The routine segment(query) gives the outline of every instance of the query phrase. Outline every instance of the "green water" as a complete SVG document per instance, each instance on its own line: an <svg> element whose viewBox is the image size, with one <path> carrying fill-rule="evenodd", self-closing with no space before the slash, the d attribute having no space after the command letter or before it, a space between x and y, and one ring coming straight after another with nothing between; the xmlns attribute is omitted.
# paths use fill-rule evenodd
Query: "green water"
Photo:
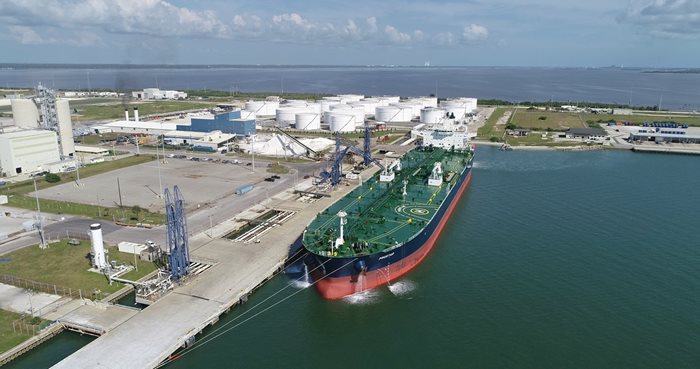
<svg viewBox="0 0 700 369"><path fill-rule="evenodd" d="M294 292L294 296L215 339L188 352L166 368L526 368L700 368L700 236L700 157L660 155L613 151L593 152L501 152L488 147L478 148L472 183L435 248L424 262L391 288L383 287L357 298L331 302L320 299L313 288L289 287L289 280L278 276L253 295L247 304L222 319L215 329L231 327ZM260 306L254 306L284 287L283 291Z"/></svg>

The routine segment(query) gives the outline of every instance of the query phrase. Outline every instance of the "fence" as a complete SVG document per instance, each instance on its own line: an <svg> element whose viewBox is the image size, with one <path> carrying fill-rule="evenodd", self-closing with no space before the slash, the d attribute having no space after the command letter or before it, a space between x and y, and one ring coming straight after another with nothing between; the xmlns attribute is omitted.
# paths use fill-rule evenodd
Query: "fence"
<svg viewBox="0 0 700 369"><path fill-rule="evenodd" d="M69 239L76 239L86 241L90 241L89 231L85 230L67 229L63 231L47 232L45 235L47 241L57 241Z"/></svg>
<svg viewBox="0 0 700 369"><path fill-rule="evenodd" d="M0 282L22 288L29 289L35 291L41 292L74 298L90 297L80 289L75 289L47 283L39 282L10 275L4 275L0 274Z"/></svg>
<svg viewBox="0 0 700 369"><path fill-rule="evenodd" d="M14 333L30 335L32 336L42 329L46 324L42 324L40 319L38 324L33 324L32 319L27 320L24 316L19 319L13 321L13 329Z"/></svg>

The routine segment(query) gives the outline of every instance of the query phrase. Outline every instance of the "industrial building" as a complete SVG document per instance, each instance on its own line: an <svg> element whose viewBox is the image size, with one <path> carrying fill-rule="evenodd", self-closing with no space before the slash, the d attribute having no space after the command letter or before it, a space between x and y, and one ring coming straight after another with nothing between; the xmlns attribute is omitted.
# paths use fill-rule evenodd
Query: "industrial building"
<svg viewBox="0 0 700 369"><path fill-rule="evenodd" d="M109 155L109 150L105 148L99 147L77 145L75 147L75 158L82 164L96 163L97 162L103 161L105 157Z"/></svg>
<svg viewBox="0 0 700 369"><path fill-rule="evenodd" d="M22 174L28 174L50 170L48 164L59 162L60 158L57 136L55 132L48 130L22 130L0 134L0 176L5 177L12 177Z"/></svg>
<svg viewBox="0 0 700 369"><path fill-rule="evenodd" d="M637 132L631 132L629 138L629 142L640 141L651 141L659 143L685 143L700 144L700 135L696 134L688 134L688 132L684 130L676 130L671 129L667 130L662 130L658 131L650 130L640 130Z"/></svg>
<svg viewBox="0 0 700 369"><path fill-rule="evenodd" d="M193 142L201 139L206 136L207 133L202 132L186 131L170 131L163 134L163 139L165 144L168 145L178 146L179 145L189 145Z"/></svg>
<svg viewBox="0 0 700 369"><path fill-rule="evenodd" d="M192 146L193 150L206 151L212 152L225 150L227 151L229 144L233 142L236 136L232 134L223 133L220 131L214 131L207 134L199 140L192 141Z"/></svg>
<svg viewBox="0 0 700 369"><path fill-rule="evenodd" d="M571 128L565 132L565 137L571 139L601 139L606 137L606 133L603 129L597 128Z"/></svg>
<svg viewBox="0 0 700 369"><path fill-rule="evenodd" d="M157 88L147 88L141 91L132 91L132 97L143 100L158 100L169 99L169 100L186 99L187 97L187 93L179 91L171 90L161 90Z"/></svg>
<svg viewBox="0 0 700 369"><path fill-rule="evenodd" d="M92 127L96 133L109 133L111 132L120 133L154 135L160 135L177 129L178 125L173 123L154 121L124 121L122 120Z"/></svg>
<svg viewBox="0 0 700 369"><path fill-rule="evenodd" d="M210 132L217 131L221 131L222 133L233 134L240 136L250 136L256 133L255 119L241 119L241 111L233 111L217 114L211 118L191 118L191 125L177 125L175 130L179 131Z"/></svg>

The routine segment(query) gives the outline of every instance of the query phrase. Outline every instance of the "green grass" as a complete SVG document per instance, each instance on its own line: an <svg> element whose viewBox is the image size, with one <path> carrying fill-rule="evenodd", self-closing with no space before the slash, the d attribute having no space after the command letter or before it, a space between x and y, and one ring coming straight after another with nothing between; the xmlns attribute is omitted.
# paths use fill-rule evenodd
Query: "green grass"
<svg viewBox="0 0 700 369"><path fill-rule="evenodd" d="M275 162L271 164L271 166L267 168L267 172L275 174L285 174L289 173L289 168L276 162Z"/></svg>
<svg viewBox="0 0 700 369"><path fill-rule="evenodd" d="M82 289L84 294L91 294L94 289L99 290L103 293L98 297L103 297L120 289L125 285L115 282L111 286L104 275L88 271L90 264L89 256L90 248L90 241L83 241L77 246L71 246L65 241L50 244L48 249L42 250L38 245L24 248L5 255L11 261L0 264L0 274L14 275L13 276L75 289ZM128 273L124 278L139 278L155 270L156 266L151 262L138 260L139 270ZM109 260L116 260L133 265L134 261L132 254L118 252L117 247L109 247ZM37 263L37 259L42 261Z"/></svg>
<svg viewBox="0 0 700 369"><path fill-rule="evenodd" d="M483 139L490 139L491 137L495 137L500 139L504 132L505 125L496 125L497 121L508 111L512 111L512 109L504 108L498 107L500 108L496 108L486 122L485 125L478 129L477 136Z"/></svg>
<svg viewBox="0 0 700 369"><path fill-rule="evenodd" d="M20 314L4 310L0 310L0 353L4 352L16 346L31 337L32 335L15 333L13 329L13 322L21 318Z"/></svg>
<svg viewBox="0 0 700 369"><path fill-rule="evenodd" d="M528 128L536 130L544 130L565 131L570 128L587 128L585 115L586 116L591 114L583 114L560 112L552 112L533 110L517 109L510 122L521 128Z"/></svg>
<svg viewBox="0 0 700 369"><path fill-rule="evenodd" d="M687 124L691 126L700 126L700 115L695 115L691 117L683 117L676 114L669 114L662 112L649 112L648 115L637 114L629 115L594 114L583 114L582 117L585 120L590 120L596 122L608 122L612 120L617 121L623 121L635 123L635 124L647 122L675 122L681 124Z"/></svg>
<svg viewBox="0 0 700 369"><path fill-rule="evenodd" d="M158 101L148 102L130 103L128 108L138 107L140 117L148 115L169 113L179 111L210 108L215 106L216 102L188 101L174 101L169 100L165 101ZM77 115L73 115L73 122L79 122L116 119L124 119L124 106L120 104L113 105L87 105L74 107L78 111ZM133 111L130 111L130 115L133 116Z"/></svg>
<svg viewBox="0 0 700 369"><path fill-rule="evenodd" d="M136 214L133 208L126 208L120 209L112 207L100 207L93 205L45 199L39 199L41 210L50 213L82 216L96 219L121 220L128 223L141 222L153 224L164 224L164 214L155 213L142 209ZM0 187L0 194L8 196L8 205L29 210L36 210L36 198L27 194L34 191L34 180L29 180ZM132 156L121 159L88 165L80 169L81 179L130 166L149 162L156 159L154 155L142 155L140 156ZM77 178L76 172L60 174L61 181L56 183L49 183L43 178L37 180L37 189L43 189L69 182L75 182Z"/></svg>

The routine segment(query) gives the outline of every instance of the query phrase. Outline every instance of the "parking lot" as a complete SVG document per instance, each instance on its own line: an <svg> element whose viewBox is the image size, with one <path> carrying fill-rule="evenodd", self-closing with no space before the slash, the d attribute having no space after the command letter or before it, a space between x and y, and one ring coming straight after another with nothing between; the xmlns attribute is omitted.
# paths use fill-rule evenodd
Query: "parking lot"
<svg viewBox="0 0 700 369"><path fill-rule="evenodd" d="M216 159L193 155L191 156L180 155L166 158L165 163L150 162L83 179L80 186L73 182L64 184L39 191L39 196L43 198L111 207L117 206L121 202L125 206L138 206L154 211L163 211L165 200L159 197L159 187L168 188L178 185L185 199L188 209L195 209L235 193L236 189L244 185L258 183L271 175L266 172L266 163L257 163L255 173L250 162L238 163L231 159L220 158Z"/></svg>

